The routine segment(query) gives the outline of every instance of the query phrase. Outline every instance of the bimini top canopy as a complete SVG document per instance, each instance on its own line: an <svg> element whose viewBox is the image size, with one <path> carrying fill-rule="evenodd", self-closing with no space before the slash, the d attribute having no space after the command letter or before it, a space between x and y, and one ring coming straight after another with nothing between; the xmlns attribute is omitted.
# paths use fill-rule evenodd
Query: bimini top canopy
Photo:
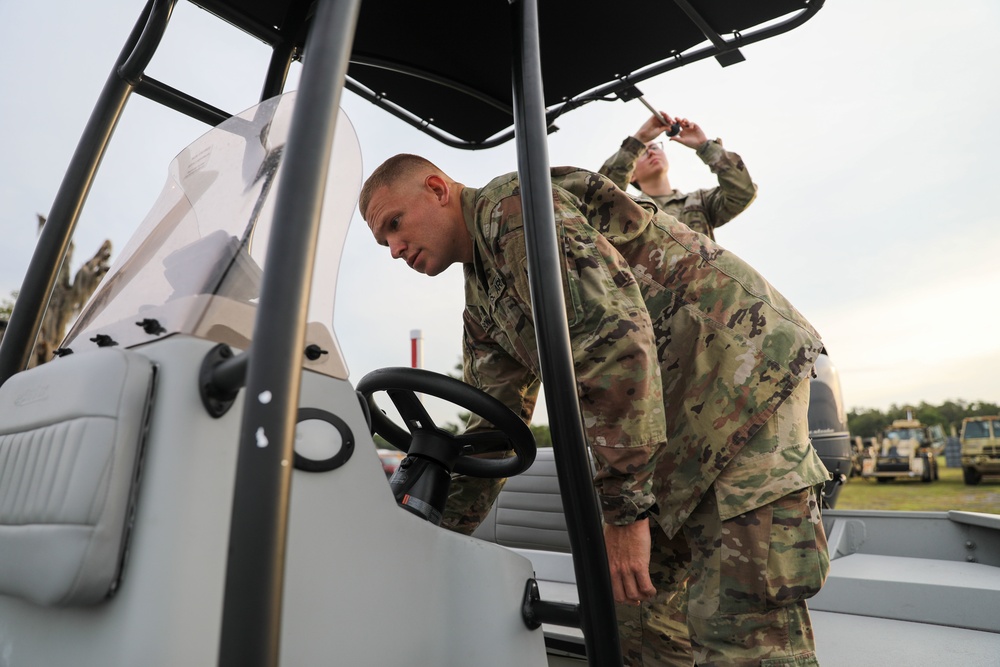
<svg viewBox="0 0 1000 667"><path fill-rule="evenodd" d="M484 148L502 143L513 136L511 65L512 42L508 2L498 1L441 0L431 5L393 0L365 0L361 7L348 76L348 88L445 143L460 148ZM593 100L635 97L635 83L705 57L716 57L723 66L744 60L739 47L786 31L803 23L820 9L824 0L633 0L627 3L609 3L602 0L548 0L539 3L540 40L546 110L550 124L559 114ZM310 16L311 0L191 0L273 46L284 43L301 50Z"/></svg>

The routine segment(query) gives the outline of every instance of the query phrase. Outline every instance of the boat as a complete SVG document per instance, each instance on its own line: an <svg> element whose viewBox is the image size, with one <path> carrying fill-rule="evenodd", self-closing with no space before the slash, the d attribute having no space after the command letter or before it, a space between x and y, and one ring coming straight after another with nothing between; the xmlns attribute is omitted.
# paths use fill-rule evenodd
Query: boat
<svg viewBox="0 0 1000 667"><path fill-rule="evenodd" d="M557 248L545 234L548 180L547 135L561 115L601 98L634 99L641 82L710 57L724 66L741 61L759 40L776 38L818 15L822 0L633 2L631 9L663 19L664 39L619 48L609 39L600 65L580 67L581 54L594 61L588 29L598 11L609 34L616 32L602 2L437 3L434 9L387 0L194 0L190 3L272 47L259 104L232 114L149 76L146 69L169 25L177 0L148 0L113 65L40 235L0 348L0 660L5 665L504 665L621 664L610 590L597 510L575 392L550 392L547 403L556 449L538 452L523 424L467 386L438 374L384 368L352 384L332 323L340 257L363 174L357 138L339 100L346 88L449 146L473 150L515 141L528 214L526 225L545 379L548 386L575 386L562 323L559 281L547 280ZM1000 580L997 517L963 512L911 515L830 510L823 514L834 558L829 583L812 602L823 664L995 664L1000 633L994 612ZM137 94L204 123L207 129L172 160L164 188L50 362L24 370L48 297L93 180L127 102ZM435 525L450 470L511 477L496 507L494 535L462 536ZM562 545L511 543L499 528L518 483L546 477ZM414 396L435 393L490 418L501 430L486 436L444 435ZM372 433L374 428L427 462L409 474L407 500L386 479ZM387 424L368 399L388 391L409 428ZM513 446L518 456L501 465L480 465L462 454ZM285 91L290 64L303 62L298 89Z"/></svg>

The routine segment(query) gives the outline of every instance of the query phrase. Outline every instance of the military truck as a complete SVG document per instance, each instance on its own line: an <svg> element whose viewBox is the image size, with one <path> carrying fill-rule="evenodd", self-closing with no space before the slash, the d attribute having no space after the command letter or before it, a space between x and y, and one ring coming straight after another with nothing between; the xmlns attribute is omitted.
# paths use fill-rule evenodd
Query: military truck
<svg viewBox="0 0 1000 667"><path fill-rule="evenodd" d="M919 479L923 482L928 483L938 479L938 469L934 445L938 437L938 430L932 431L918 420L909 416L905 419L894 420L891 425L879 438L878 446L873 448L871 456L862 462L862 477L875 478L880 484L895 479Z"/></svg>
<svg viewBox="0 0 1000 667"><path fill-rule="evenodd" d="M1000 475L1000 416L974 416L963 419L960 441L961 445L961 462L964 482L968 485L978 485L984 475Z"/></svg>

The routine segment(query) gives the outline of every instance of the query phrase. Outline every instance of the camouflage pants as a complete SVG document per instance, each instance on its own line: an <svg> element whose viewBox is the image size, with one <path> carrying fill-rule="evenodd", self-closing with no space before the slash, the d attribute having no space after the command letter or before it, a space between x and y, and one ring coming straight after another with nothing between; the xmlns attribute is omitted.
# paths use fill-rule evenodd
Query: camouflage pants
<svg viewBox="0 0 1000 667"><path fill-rule="evenodd" d="M649 572L660 594L640 607L616 605L625 667L679 666L704 665L782 667L818 665L806 600L820 590L830 564L815 489L807 488L792 493L768 505L726 521L720 520L713 493L708 493L679 534L672 539L651 521L653 542Z"/></svg>
<svg viewBox="0 0 1000 667"><path fill-rule="evenodd" d="M650 667L654 666L689 667L694 663L687 621L688 593L687 581L690 562L690 551L682 534L670 539L654 521L650 521L652 541L650 561L650 577L658 592L654 598L638 606L623 604L615 605L624 667Z"/></svg>
<svg viewBox="0 0 1000 667"><path fill-rule="evenodd" d="M814 640L805 600L820 590L830 564L815 489L808 488L786 495L772 503L725 521L721 520L713 493L707 493L678 535L671 540L654 521L650 521L652 540L650 574L659 594L639 607L615 605L625 667L648 667L704 665L793 667L817 665ZM446 512L445 526L469 535L488 512L503 481L497 480L474 480L481 483L473 502L462 503L463 511Z"/></svg>
<svg viewBox="0 0 1000 667"><path fill-rule="evenodd" d="M783 495L770 503L723 521L713 484L677 535L671 540L655 522L650 520L652 541L650 575L659 592L655 598L639 607L616 605L625 667L672 665L748 665L779 666L816 665L814 642L805 600L819 591L830 564L815 492L809 487ZM453 485L442 526L469 535L487 515L504 481L458 477ZM792 427L805 421L808 384L805 390L798 390L786 403L787 418L776 417L755 436L756 448L765 450L797 437Z"/></svg>
<svg viewBox="0 0 1000 667"><path fill-rule="evenodd" d="M692 565L689 583L688 623L696 662L700 665L783 667L817 665L814 639L806 601L820 590L829 569L829 556L815 488L809 487L789 494L774 502L726 521L720 520L714 494L707 494L682 530L692 553Z"/></svg>

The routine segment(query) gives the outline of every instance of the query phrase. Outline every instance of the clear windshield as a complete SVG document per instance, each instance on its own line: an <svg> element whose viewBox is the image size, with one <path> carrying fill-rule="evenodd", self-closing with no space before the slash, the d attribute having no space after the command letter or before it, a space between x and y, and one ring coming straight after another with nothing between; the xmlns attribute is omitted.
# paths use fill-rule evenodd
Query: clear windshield
<svg viewBox="0 0 1000 667"><path fill-rule="evenodd" d="M903 428L889 431L887 437L894 440L915 440L922 445L925 441L925 437L923 431L919 429Z"/></svg>
<svg viewBox="0 0 1000 667"><path fill-rule="evenodd" d="M963 436L966 439L982 439L989 438L988 422L984 420L982 421L972 421L966 422L964 427Z"/></svg>
<svg viewBox="0 0 1000 667"><path fill-rule="evenodd" d="M77 350L95 346L94 338L103 334L126 348L174 333L188 334L246 349L252 339L256 308L274 216L275 195L282 176L282 160L296 94L292 92L264 102L218 125L181 152L169 165L167 181L158 200L85 307L61 347ZM309 307L306 346L315 345L327 352L315 360L304 359L305 367L346 379L347 370L332 328L337 275L347 233L360 188L362 171L360 146L349 119L340 111L324 202Z"/></svg>

